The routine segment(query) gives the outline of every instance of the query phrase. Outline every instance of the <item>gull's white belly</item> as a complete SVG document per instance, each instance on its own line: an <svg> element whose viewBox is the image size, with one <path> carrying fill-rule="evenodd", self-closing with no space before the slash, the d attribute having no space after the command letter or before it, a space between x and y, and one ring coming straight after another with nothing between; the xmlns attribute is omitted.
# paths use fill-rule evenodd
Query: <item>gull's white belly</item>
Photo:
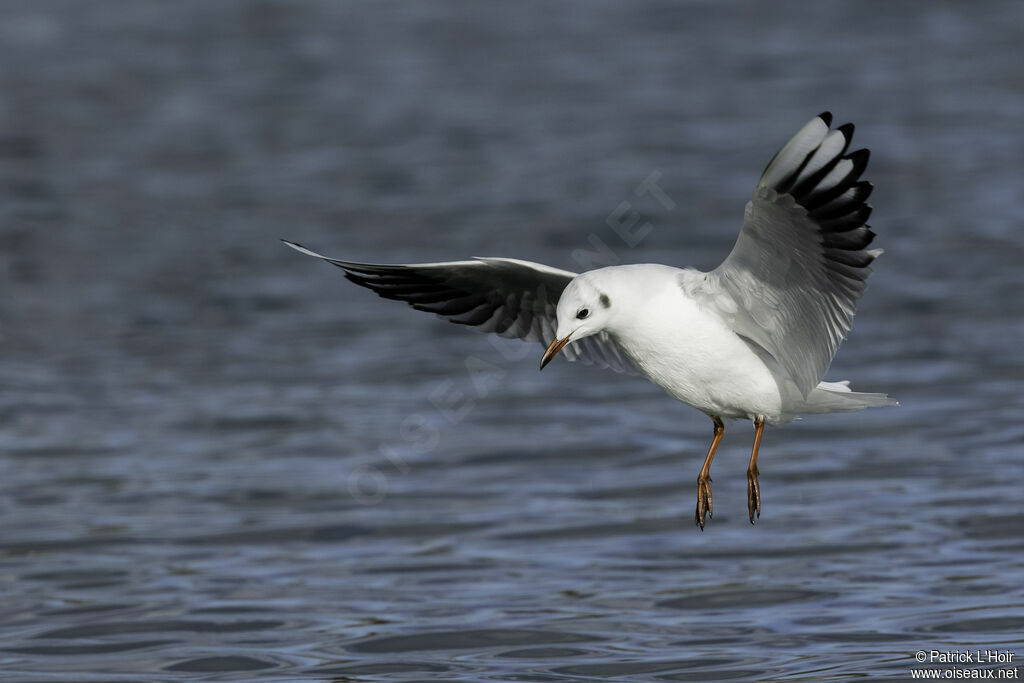
<svg viewBox="0 0 1024 683"><path fill-rule="evenodd" d="M754 346L738 336L717 316L700 310L688 297L673 297L671 315L643 316L647 323L630 330L628 335L615 335L616 339L636 366L652 381L674 397L708 414L726 418L752 418L762 414L772 423L783 419L783 395L777 380Z"/></svg>

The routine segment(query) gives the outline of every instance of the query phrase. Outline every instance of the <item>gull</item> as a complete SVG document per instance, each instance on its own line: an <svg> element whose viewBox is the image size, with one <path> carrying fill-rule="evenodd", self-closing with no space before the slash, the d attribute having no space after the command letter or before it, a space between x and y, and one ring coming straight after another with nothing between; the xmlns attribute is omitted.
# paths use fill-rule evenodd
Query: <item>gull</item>
<svg viewBox="0 0 1024 683"><path fill-rule="evenodd" d="M826 111L808 122L768 163L745 209L743 226L731 252L717 268L708 272L656 264L619 265L577 273L512 258L478 258L447 262L393 265L351 262L327 257L283 239L288 246L342 268L346 278L379 294L481 331L545 344L541 370L558 354L616 371L643 375L673 397L705 413L714 422L713 437L697 479L695 522L702 531L713 513L710 468L727 420L752 420L755 434L747 471L747 508L752 525L761 512L758 454L765 426L783 424L806 414L836 413L897 404L885 394L852 392L848 382L821 381L846 334L879 249L867 249L875 235L866 223L872 209L866 202L874 186L860 179L869 159L867 148L847 153L854 130L853 123L831 128L832 114Z"/></svg>

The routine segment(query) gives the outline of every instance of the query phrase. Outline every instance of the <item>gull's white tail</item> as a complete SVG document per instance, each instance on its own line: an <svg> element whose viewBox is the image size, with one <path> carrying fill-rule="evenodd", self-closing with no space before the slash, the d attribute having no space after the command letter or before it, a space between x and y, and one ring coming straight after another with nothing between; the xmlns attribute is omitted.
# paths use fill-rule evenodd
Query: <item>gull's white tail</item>
<svg viewBox="0 0 1024 683"><path fill-rule="evenodd" d="M805 414L816 414L857 411L869 407L880 407L898 405L897 401L882 393L864 393L852 391L849 387L849 380L839 382L821 382L810 392L803 407L797 412Z"/></svg>

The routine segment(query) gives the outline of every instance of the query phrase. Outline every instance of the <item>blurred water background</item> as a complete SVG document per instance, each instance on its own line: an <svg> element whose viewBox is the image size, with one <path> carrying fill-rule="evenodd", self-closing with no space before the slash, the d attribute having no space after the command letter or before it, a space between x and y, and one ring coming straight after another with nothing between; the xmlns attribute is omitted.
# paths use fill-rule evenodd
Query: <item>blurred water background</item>
<svg viewBox="0 0 1024 683"><path fill-rule="evenodd" d="M0 672L8 681L275 680L738 680L907 678L918 649L999 649L1024 654L1022 265L1024 261L1024 76L1019 53L1024 4L973 3L447 2L7 2L0 7ZM855 144L872 148L876 244L887 249L829 377L900 398L900 408L812 419L767 433L761 456L763 515L755 528L746 521L744 472L752 431L745 423L730 426L715 464L715 516L703 534L693 524L696 475L711 433L709 420L643 381L561 361L538 374L539 347L500 344L374 296L277 242L281 236L350 259L400 263L502 254L577 269L574 253L602 243L620 260L714 267L732 247L748 195L769 156L809 118L826 108L858 126ZM654 227L636 248L626 247L605 221L625 201ZM676 206L669 210L634 189L653 173Z"/></svg>

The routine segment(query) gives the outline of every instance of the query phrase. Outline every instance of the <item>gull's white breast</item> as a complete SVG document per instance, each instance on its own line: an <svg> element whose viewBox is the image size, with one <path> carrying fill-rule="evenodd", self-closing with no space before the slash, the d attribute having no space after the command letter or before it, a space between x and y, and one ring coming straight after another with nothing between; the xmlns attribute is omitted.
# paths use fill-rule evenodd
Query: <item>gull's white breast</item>
<svg viewBox="0 0 1024 683"><path fill-rule="evenodd" d="M634 290L639 293L630 303L627 313L620 316L610 333L641 372L672 396L708 414L726 418L752 418L760 414L775 422L783 419L784 401L779 382L769 366L772 360L762 349L738 336L715 312L703 310L680 286L681 270L654 265L626 267L642 280Z"/></svg>

